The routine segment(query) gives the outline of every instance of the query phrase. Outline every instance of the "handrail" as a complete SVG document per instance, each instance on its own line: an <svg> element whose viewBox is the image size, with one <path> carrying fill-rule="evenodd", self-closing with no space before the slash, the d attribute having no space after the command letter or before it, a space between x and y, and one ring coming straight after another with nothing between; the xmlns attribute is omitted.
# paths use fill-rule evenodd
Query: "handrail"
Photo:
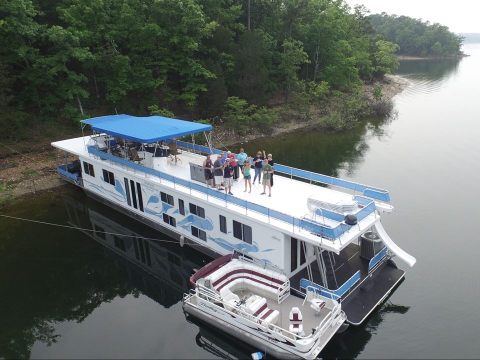
<svg viewBox="0 0 480 360"><path fill-rule="evenodd" d="M57 167L57 173L75 184L81 186L83 182L82 183L83 180L81 176L75 174L68 171L68 165L70 164L62 164Z"/></svg>
<svg viewBox="0 0 480 360"><path fill-rule="evenodd" d="M232 304L227 304L222 300L223 307L218 306L215 302L210 301L209 299L215 299L207 294L201 293L206 297L202 299L197 291L194 291L191 296L195 296L210 303L214 306L221 308L221 310L226 312L235 317L240 314L244 319L253 323L257 326L260 326L267 332L272 329L276 331L276 335L277 334L285 338L289 335L295 340L313 340L321 336L321 334L317 332L314 337L311 333L306 336L302 336L298 334L293 333L288 330L278 326L279 325L271 324L265 325L261 322L257 322L258 319L251 314L247 313L244 309L238 307L238 313L235 313L227 309L225 305L232 307Z"/></svg>
<svg viewBox="0 0 480 360"><path fill-rule="evenodd" d="M369 271L377 265L387 254L388 248L385 246L383 249L378 252L375 256L370 259L369 264L368 271Z"/></svg>
<svg viewBox="0 0 480 360"><path fill-rule="evenodd" d="M313 172L296 168L289 166L276 163L274 167L276 173L282 173L286 175L293 176L307 180L321 183L341 188L352 190L363 193L363 195L383 202L390 202L390 196L387 190L370 186L355 182ZM182 141L177 141L176 144L181 147L209 154L220 154L222 150L207 147Z"/></svg>
<svg viewBox="0 0 480 360"><path fill-rule="evenodd" d="M359 269L356 273L355 273L336 290L331 290L318 284L314 283L308 279L302 278L300 281L300 286L306 289L310 288L320 292L320 294L331 299L338 300L350 290L361 278L361 273Z"/></svg>

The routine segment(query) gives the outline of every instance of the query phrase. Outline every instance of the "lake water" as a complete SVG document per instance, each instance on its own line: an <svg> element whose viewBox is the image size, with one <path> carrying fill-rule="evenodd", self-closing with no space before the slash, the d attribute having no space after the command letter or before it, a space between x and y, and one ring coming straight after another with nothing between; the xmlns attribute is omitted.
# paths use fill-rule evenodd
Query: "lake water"
<svg viewBox="0 0 480 360"><path fill-rule="evenodd" d="M371 122L346 133L328 134L312 131L290 134L275 139L261 140L247 146L251 153L258 148L273 152L275 160L286 164L347 178L389 189L397 211L384 217L383 223L391 236L400 246L418 258L416 266L407 273L406 279L381 308L373 314L362 327L350 327L347 332L334 338L322 353L325 357L397 358L480 358L480 312L477 307L480 296L480 241L476 227L479 220L480 185L480 45L470 44L464 50L472 55L459 61L423 61L402 63L399 72L410 80L408 88L394 98L397 115L385 122ZM191 269L199 267L208 259L193 249L172 244L169 238L151 230L91 200L72 186L65 186L55 192L23 200L4 210L5 214L91 229L93 225L110 233L131 234L122 243L135 246L137 258L127 259L87 232L0 218L0 358L113 358L190 358L249 357L251 350L201 324L187 322L181 308L181 300ZM148 271L150 261L162 265Z"/></svg>

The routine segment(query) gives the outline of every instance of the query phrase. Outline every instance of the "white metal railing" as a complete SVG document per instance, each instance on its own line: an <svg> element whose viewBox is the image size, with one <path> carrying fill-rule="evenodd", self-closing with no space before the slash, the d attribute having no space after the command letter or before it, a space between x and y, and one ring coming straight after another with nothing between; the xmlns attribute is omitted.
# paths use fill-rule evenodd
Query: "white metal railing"
<svg viewBox="0 0 480 360"><path fill-rule="evenodd" d="M236 313L227 309L227 307L232 307L232 305L227 303L222 299L221 304L222 302L223 307L221 307L214 302L220 303L216 298L213 298L207 294L204 294L205 297L200 297L198 293L192 289L189 294L184 294L184 301L188 302L191 306L197 306L190 301L192 297L196 297L200 300L206 300L213 306L220 310L225 312L234 317L240 316L246 320L250 322L256 326L260 326L263 331L269 332L273 331L284 338L287 339L296 341L301 340L309 340L313 342L322 335L316 330L314 334L310 333L309 335L305 336L298 335L291 332L285 329L274 324L265 325L257 318L251 314L247 313L244 309L240 308L241 307L236 308ZM215 301L210 301L213 299ZM331 313L328 314L331 316Z"/></svg>

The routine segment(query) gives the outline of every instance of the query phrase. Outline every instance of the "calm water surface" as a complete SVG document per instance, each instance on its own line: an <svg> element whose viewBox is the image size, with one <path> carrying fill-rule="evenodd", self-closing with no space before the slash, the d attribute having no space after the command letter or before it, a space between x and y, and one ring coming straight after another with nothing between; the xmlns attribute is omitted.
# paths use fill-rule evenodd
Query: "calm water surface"
<svg viewBox="0 0 480 360"><path fill-rule="evenodd" d="M471 56L459 61L404 62L398 72L410 80L408 88L394 99L397 115L385 122L371 122L345 134L325 134L309 131L247 145L250 152L265 148L279 162L376 185L390 190L396 210L393 215L385 215L383 221L390 235L402 247L417 257L418 262L398 289L364 326L352 328L342 335L336 336L323 352L323 357L403 358L480 358L480 312L477 307L480 296L480 242L478 238L480 163L480 45L472 44L465 49ZM139 224L85 197L81 191L67 186L55 193L21 201L3 211L11 215L130 235L121 239L110 234L104 239L91 233L0 219L0 357L43 358L113 358L246 358L253 351L201 324L186 321L181 308L181 300L191 269L200 267L207 259L195 250L168 243L170 239Z"/></svg>

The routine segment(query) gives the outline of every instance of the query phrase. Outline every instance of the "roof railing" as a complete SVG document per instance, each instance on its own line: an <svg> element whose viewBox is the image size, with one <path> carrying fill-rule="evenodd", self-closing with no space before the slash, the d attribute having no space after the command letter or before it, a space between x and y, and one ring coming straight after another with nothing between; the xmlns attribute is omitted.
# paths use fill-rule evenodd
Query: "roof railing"
<svg viewBox="0 0 480 360"><path fill-rule="evenodd" d="M281 173L289 176L324 184L340 188L352 190L357 193L360 193L367 197L383 202L390 202L390 196L388 191L383 189L374 187L351 181L337 178L309 171L296 168L289 166L276 163L274 167L276 173ZM196 151L207 154L221 154L221 150L212 148L183 141L177 141L177 146L187 149Z"/></svg>

